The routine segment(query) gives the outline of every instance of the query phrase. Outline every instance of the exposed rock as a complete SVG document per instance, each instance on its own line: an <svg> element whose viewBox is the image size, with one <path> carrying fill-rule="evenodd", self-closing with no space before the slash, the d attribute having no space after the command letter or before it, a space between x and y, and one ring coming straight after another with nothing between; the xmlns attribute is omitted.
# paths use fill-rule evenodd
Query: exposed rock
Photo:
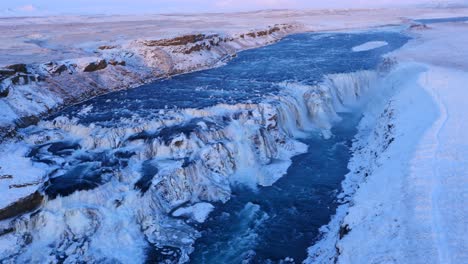
<svg viewBox="0 0 468 264"><path fill-rule="evenodd" d="M268 31L264 30L265 31L261 31L257 32L257 35L260 37L265 36L269 34Z"/></svg>
<svg viewBox="0 0 468 264"><path fill-rule="evenodd" d="M103 46L99 46L98 49L102 50L106 50L118 48L116 46L110 45L101 45Z"/></svg>
<svg viewBox="0 0 468 264"><path fill-rule="evenodd" d="M84 68L84 72L92 72L104 69L107 67L107 63L106 60L100 60L100 61L96 63L97 62L92 62L89 64Z"/></svg>
<svg viewBox="0 0 468 264"><path fill-rule="evenodd" d="M351 230L348 225L344 225L346 226L341 226L339 232L339 238L341 239L348 234Z"/></svg>
<svg viewBox="0 0 468 264"><path fill-rule="evenodd" d="M191 53L203 50L209 50L211 49L210 46L203 44L197 44L184 51L184 54L191 54Z"/></svg>
<svg viewBox="0 0 468 264"><path fill-rule="evenodd" d="M107 62L111 65L115 66L117 65L126 66L126 62L124 61L109 60L111 61Z"/></svg>
<svg viewBox="0 0 468 264"><path fill-rule="evenodd" d="M30 76L29 76L25 74L18 74L11 78L11 83L15 85L20 85L29 84L30 80Z"/></svg>
<svg viewBox="0 0 468 264"><path fill-rule="evenodd" d="M30 186L36 185L40 184L37 182L33 182L31 183L15 184L9 185L9 187L10 189L15 188L22 188Z"/></svg>
<svg viewBox="0 0 468 264"><path fill-rule="evenodd" d="M11 69L7 69L3 68L5 69L0 69L0 80L2 80L6 78L14 75L15 73L15 71Z"/></svg>
<svg viewBox="0 0 468 264"><path fill-rule="evenodd" d="M245 34L250 37L255 38L256 36L255 32L252 32Z"/></svg>
<svg viewBox="0 0 468 264"><path fill-rule="evenodd" d="M194 35L187 35L170 39L157 40L149 41L144 41L143 44L147 46L176 46L185 45L198 42L203 40L207 38L204 34L198 34Z"/></svg>
<svg viewBox="0 0 468 264"><path fill-rule="evenodd" d="M59 66L52 71L53 74L57 74L59 75L63 72L68 70L67 66L63 64Z"/></svg>
<svg viewBox="0 0 468 264"><path fill-rule="evenodd" d="M14 65L10 65L5 68L12 70L16 73L28 73L27 69L26 64L12 64Z"/></svg>
<svg viewBox="0 0 468 264"><path fill-rule="evenodd" d="M429 27L425 24L413 24L410 26L410 30L426 30L431 28Z"/></svg>
<svg viewBox="0 0 468 264"><path fill-rule="evenodd" d="M0 229L0 236L1 236L11 233L15 231L15 229L11 227L3 229Z"/></svg>
<svg viewBox="0 0 468 264"><path fill-rule="evenodd" d="M7 97L9 93L9 86L4 85L6 84L1 84L0 82L0 98L5 97Z"/></svg>
<svg viewBox="0 0 468 264"><path fill-rule="evenodd" d="M26 116L19 119L16 122L17 127L22 128L27 127L31 125L37 124L40 120L41 119L37 116L33 115L29 116Z"/></svg>
<svg viewBox="0 0 468 264"><path fill-rule="evenodd" d="M20 215L21 214L32 211L39 207L43 200L44 196L37 191L32 194L23 198L4 208L0 209L0 220L2 220Z"/></svg>
<svg viewBox="0 0 468 264"><path fill-rule="evenodd" d="M270 29L269 29L268 33L271 34L277 32L281 30L278 26L276 26L274 27Z"/></svg>

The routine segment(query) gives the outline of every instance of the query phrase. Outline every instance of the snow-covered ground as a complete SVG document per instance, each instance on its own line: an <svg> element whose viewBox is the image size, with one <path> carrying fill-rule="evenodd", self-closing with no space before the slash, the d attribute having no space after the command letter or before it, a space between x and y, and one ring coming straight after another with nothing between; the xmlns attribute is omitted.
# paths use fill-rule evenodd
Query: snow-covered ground
<svg viewBox="0 0 468 264"><path fill-rule="evenodd" d="M0 46L0 66L19 63L24 63L28 64L95 56L96 49L101 45L120 46L136 40L150 40L167 38L196 33L228 35L232 35L279 24L302 25L301 31L318 31L368 28L392 24L399 24L406 19L411 19L467 16L468 9L457 8L451 9L422 9L406 8L402 9L310 10L277 10L224 14L220 13L202 14L190 14L180 15L176 14L160 15L108 15L78 16L24 17L0 17L0 32L2 39Z"/></svg>
<svg viewBox="0 0 468 264"><path fill-rule="evenodd" d="M338 263L468 263L468 208L467 204L468 186L468 138L465 133L468 128L467 102L468 65L467 60L468 26L464 23L431 24L429 29L413 32L415 39L401 49L389 55L397 59L400 65L388 78L383 87L387 94L387 99L372 101L360 125L360 131L354 144L354 154L349 166L351 171L344 182L342 197L344 204L339 207L336 215L328 226L323 227L324 238L310 249L308 263L329 263L334 260Z"/></svg>

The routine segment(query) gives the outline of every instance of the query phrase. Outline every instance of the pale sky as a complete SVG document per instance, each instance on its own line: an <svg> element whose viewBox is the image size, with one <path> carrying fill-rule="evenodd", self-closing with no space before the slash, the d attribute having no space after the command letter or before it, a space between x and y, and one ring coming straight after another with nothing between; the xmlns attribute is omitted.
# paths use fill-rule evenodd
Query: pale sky
<svg viewBox="0 0 468 264"><path fill-rule="evenodd" d="M266 9L290 9L313 8L352 8L375 7L420 5L424 5L437 3L448 4L446 3L468 4L468 0L0 0L0 11L8 13L29 14L33 15L42 13L45 14L91 14L93 13L106 14L152 13L185 12L216 12L239 11Z"/></svg>

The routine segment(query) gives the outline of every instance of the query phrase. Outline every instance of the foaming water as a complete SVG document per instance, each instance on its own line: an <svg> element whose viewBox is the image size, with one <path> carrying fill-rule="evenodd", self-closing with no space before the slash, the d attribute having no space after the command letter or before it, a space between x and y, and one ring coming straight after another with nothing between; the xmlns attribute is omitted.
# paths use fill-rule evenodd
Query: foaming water
<svg viewBox="0 0 468 264"><path fill-rule="evenodd" d="M335 196L339 189L344 176L348 172L347 165L351 154L349 150L353 138L356 132L356 126L360 118L358 114L341 114L342 120L332 130L334 136L327 140L314 135L301 141L310 146L307 153L294 157L287 174L272 186L259 188L254 190L240 186L236 187L232 199L224 204L219 204L216 211L212 213L212 217L201 226L202 236L195 244L195 250L191 257L191 263L272 263L277 263L281 261L300 263L307 257L307 249L317 237L319 227L329 222L330 218L336 208ZM223 262L216 262L221 259L227 260Z"/></svg>

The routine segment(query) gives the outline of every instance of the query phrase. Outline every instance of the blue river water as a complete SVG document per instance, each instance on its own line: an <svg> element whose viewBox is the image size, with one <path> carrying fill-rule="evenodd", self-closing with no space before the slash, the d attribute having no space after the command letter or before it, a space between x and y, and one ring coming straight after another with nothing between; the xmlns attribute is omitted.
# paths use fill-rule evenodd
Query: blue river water
<svg viewBox="0 0 468 264"><path fill-rule="evenodd" d="M381 59L381 55L400 47L408 41L408 37L397 33L376 31L356 34L337 33L333 34L315 34L311 33L291 35L276 44L242 52L226 65L221 67L177 76L169 79L164 79L133 89L115 92L94 98L83 103L70 107L59 113L61 115L75 116L86 105L92 105L94 109L85 117L79 121L84 124L95 123L111 126L118 125L121 118L141 117L146 118L158 117L160 109L187 108L201 108L221 103L258 102L268 95L277 93L281 89L279 83L286 81L299 82L305 84L314 84L320 81L325 74L353 72L353 71L374 69ZM376 49L363 52L350 52L353 47L373 40L386 41L389 45Z"/></svg>
<svg viewBox="0 0 468 264"><path fill-rule="evenodd" d="M434 24L438 23L457 22L463 22L468 21L468 17L453 17L451 18L438 18L426 19L422 19L416 20L417 22L425 24Z"/></svg>
<svg viewBox="0 0 468 264"><path fill-rule="evenodd" d="M351 154L349 150L356 131L356 127L360 116L355 114L342 114L343 120L332 129L334 137L328 140L315 136L301 140L309 146L308 152L293 158L293 163L287 174L272 186L260 188L256 190L239 187L235 188L235 195L225 204L218 204L210 219L201 226L202 236L195 245L195 252L191 255L192 263L244 263L276 263L288 257L294 259L294 263L301 263L307 256L307 249L318 235L318 229L323 225L329 222L330 216L334 214L336 207L335 197L345 174L348 172L347 165Z"/></svg>
<svg viewBox="0 0 468 264"><path fill-rule="evenodd" d="M86 106L92 106L91 111L79 121L83 124L95 123L104 126L120 126L125 118L137 117L145 119L158 118L160 109L189 108L202 108L220 103L257 102L281 90L280 82L298 82L304 84L316 84L327 74L375 69L381 61L383 54L399 48L408 41L409 37L393 32L376 32L318 34L312 33L292 35L273 45L242 52L225 66L164 79L133 89L106 94L63 110L59 114L74 117ZM301 140L309 146L308 152L294 158L288 173L271 187L260 187L256 190L240 186L233 186L234 194L226 204L216 204L216 209L205 223L194 226L202 233L202 237L196 241L195 250L190 257L192 263L277 263L286 258L298 263L305 259L307 247L311 245L317 237L319 227L327 223L336 208L335 198L347 169L350 154L350 147L360 116L354 113L340 113L343 118L332 130L334 136L327 140L313 134ZM389 45L368 51L352 52L352 48L369 41L386 41ZM53 181L50 190L51 195L64 194L54 189ZM142 182L141 189L149 187Z"/></svg>

